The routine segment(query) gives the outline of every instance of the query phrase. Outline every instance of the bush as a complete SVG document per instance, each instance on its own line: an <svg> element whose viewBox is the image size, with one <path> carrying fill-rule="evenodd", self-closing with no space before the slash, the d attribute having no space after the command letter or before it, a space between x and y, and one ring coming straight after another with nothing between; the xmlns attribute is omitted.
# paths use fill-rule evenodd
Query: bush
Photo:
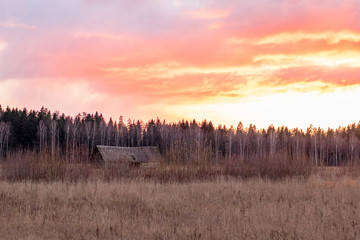
<svg viewBox="0 0 360 240"><path fill-rule="evenodd" d="M24 152L20 151L15 153L9 154L7 157L7 161L4 165L3 175L6 180L13 181L31 180L36 181L52 181L62 179L64 178L66 171L66 165L64 161L58 156L50 156L49 154L39 155L35 152L29 151Z"/></svg>
<svg viewBox="0 0 360 240"><path fill-rule="evenodd" d="M289 177L301 177L306 178L310 176L312 172L312 166L309 160L292 160L286 157L281 155L271 157L263 158L255 158L247 160L235 160L227 161L224 166L224 176L231 176L243 178L245 179L253 177L257 177L269 179L273 180L282 179Z"/></svg>

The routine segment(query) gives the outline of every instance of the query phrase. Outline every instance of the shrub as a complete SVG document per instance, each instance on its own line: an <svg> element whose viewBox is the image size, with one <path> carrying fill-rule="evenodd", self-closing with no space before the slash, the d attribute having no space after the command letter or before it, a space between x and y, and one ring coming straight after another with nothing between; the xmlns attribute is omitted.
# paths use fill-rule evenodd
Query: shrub
<svg viewBox="0 0 360 240"><path fill-rule="evenodd" d="M273 180L282 179L289 177L301 177L305 178L309 177L312 172L312 168L311 164L308 159L300 160L292 160L286 157L287 156L278 155L277 156L261 158L256 158L245 160L240 159L227 161L224 165L224 175L238 177L248 179L246 178L257 177L264 178Z"/></svg>
<svg viewBox="0 0 360 240"><path fill-rule="evenodd" d="M17 151L19 152L12 153L7 156L7 161L4 166L3 174L5 178L10 181L28 180L39 181L51 181L63 179L65 175L66 171L66 165L64 161L58 156L51 156L46 153L44 155L40 155L35 152L29 151Z"/></svg>

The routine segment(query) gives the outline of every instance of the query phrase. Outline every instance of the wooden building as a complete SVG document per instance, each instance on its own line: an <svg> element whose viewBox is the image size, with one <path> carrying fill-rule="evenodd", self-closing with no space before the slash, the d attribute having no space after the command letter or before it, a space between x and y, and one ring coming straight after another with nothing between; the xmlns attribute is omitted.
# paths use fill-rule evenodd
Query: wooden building
<svg viewBox="0 0 360 240"><path fill-rule="evenodd" d="M157 148L153 146L145 147L125 147L107 146L97 145L95 150L91 158L92 162L102 163L106 165L121 164L125 166L134 167L145 167L143 168L151 167L155 167L160 164L162 158Z"/></svg>

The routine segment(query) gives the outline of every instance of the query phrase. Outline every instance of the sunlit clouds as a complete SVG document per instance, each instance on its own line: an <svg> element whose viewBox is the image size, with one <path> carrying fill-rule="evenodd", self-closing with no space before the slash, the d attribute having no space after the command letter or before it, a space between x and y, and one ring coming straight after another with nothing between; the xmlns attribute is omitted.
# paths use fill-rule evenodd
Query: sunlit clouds
<svg viewBox="0 0 360 240"><path fill-rule="evenodd" d="M275 44L298 43L302 41L324 41L328 44L336 44L342 41L356 42L360 42L360 34L356 32L349 31L345 31L333 32L330 31L326 32L313 33L301 32L283 32L272 35L266 36L262 38L255 38L251 39L243 38L232 38L228 39L228 43L233 44L250 43L256 45Z"/></svg>
<svg viewBox="0 0 360 240"><path fill-rule="evenodd" d="M0 41L0 54L1 52L1 51L5 49L7 45L7 43L3 42Z"/></svg>
<svg viewBox="0 0 360 240"><path fill-rule="evenodd" d="M242 123L253 123L253 119L257 119L257 126L263 127L269 125L269 123L279 126L285 124L291 128L300 128L305 129L311 125L336 128L340 125L346 126L349 122L358 122L359 115L359 111L354 109L354 104L360 100L360 85L353 87L344 87L338 88L326 87L327 91L323 91L324 86L319 83L313 84L301 84L301 86L292 86L288 89L284 88L280 88L274 92L270 92L265 89L260 89L261 95L250 91L248 96L238 100L222 100L226 103L220 103L217 100L212 103L188 106L181 105L176 108L176 113L179 117L190 112L197 118L220 118L220 122L225 123L230 127L233 118L242 119ZM346 106L343 102L347 102Z"/></svg>
<svg viewBox="0 0 360 240"><path fill-rule="evenodd" d="M240 120L245 124L255 123L259 127L266 127L270 124L304 127L313 124L326 128L360 121L360 112L351 108L352 104L360 100L360 3L356 1L289 1L149 1L92 1L84 0L52 2L40 0L4 0L0 13L0 104L15 107L26 107L38 109L43 105L53 110L59 110L69 114L100 111L107 117L117 118L121 115L132 118L145 120L158 117L171 121L186 119L211 120L216 124L236 125Z"/></svg>

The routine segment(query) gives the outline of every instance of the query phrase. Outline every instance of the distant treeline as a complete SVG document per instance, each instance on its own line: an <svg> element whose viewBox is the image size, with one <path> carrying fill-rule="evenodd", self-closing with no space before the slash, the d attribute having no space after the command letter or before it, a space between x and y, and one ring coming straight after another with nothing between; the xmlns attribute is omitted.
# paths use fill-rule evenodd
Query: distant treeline
<svg viewBox="0 0 360 240"><path fill-rule="evenodd" d="M66 116L57 112L52 113L44 107L39 111L13 108L2 109L0 105L0 156L5 157L8 153L24 150L34 150L40 154L44 152L61 155L71 162L87 161L97 145L106 145L131 147L146 146L157 146L167 161L182 163L190 163L203 161L218 162L225 160L255 161L259 159L274 158L281 156L293 160L309 160L315 165L340 165L357 164L360 159L360 123L341 128L324 130L320 128L308 127L306 131L299 129L289 129L285 126L276 128L272 125L265 129L257 129L255 125L245 126L240 122L236 128L227 128L221 125L215 127L212 123L205 120L201 122L183 120L177 123L167 123L158 119L145 122L128 119L125 123L122 116L116 122L111 119L106 123L103 116L97 112L93 114L83 113L74 117Z"/></svg>

